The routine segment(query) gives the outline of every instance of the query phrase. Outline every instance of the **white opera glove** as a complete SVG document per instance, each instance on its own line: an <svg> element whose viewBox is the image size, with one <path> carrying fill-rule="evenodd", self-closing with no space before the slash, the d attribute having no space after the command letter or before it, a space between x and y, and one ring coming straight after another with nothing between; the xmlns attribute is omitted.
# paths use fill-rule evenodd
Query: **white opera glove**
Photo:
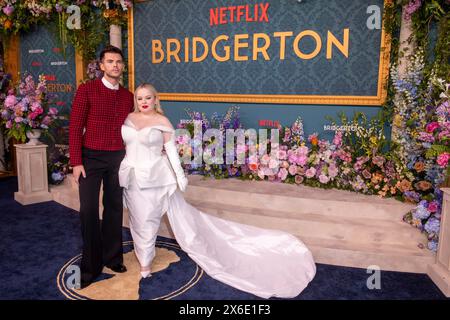
<svg viewBox="0 0 450 320"><path fill-rule="evenodd" d="M175 173L176 177L177 183L181 191L183 192L185 191L188 184L188 180L185 175L184 171L181 165L180 159L175 143L173 139L170 139L169 141L164 144L164 147L169 161Z"/></svg>

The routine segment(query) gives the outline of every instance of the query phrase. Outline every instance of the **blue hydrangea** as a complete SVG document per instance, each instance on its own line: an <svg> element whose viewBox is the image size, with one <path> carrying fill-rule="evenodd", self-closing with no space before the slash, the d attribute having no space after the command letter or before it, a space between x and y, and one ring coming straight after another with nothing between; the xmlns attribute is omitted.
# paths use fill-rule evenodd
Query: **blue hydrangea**
<svg viewBox="0 0 450 320"><path fill-rule="evenodd" d="M421 219L419 220L427 219L430 215L430 213L427 208L426 208L422 205L418 205L420 206L417 206L413 213L413 217L416 219Z"/></svg>
<svg viewBox="0 0 450 320"><path fill-rule="evenodd" d="M428 249L432 251L436 252L438 248L438 242L434 240L430 241L428 243Z"/></svg>
<svg viewBox="0 0 450 320"><path fill-rule="evenodd" d="M440 222L438 219L434 218L430 218L426 223L424 227L427 232L429 233L433 233L438 234L439 232L440 226Z"/></svg>
<svg viewBox="0 0 450 320"><path fill-rule="evenodd" d="M64 179L64 175L60 172L53 172L51 176L54 181L60 181Z"/></svg>

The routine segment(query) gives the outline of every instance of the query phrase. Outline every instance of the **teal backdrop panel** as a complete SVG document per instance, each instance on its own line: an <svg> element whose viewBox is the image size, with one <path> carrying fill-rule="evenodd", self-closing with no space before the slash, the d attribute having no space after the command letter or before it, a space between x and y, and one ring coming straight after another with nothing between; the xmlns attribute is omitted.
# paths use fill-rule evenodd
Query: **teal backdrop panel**
<svg viewBox="0 0 450 320"><path fill-rule="evenodd" d="M245 1L229 0L207 1L185 0L155 0L135 4L133 14L134 60L134 79L135 87L144 82L153 83L160 93L208 94L302 95L374 97L378 95L382 28L369 28L368 23L375 15L373 10L379 9L379 18L383 13L384 0L304 0L300 2L295 0ZM236 105L240 107L241 120L246 128L260 128L262 121L277 122L284 126L290 125L300 116L304 121L305 136L315 132L330 139L334 133L325 127L331 123L325 117L330 116L338 120L338 114L343 112L351 119L355 112L363 112L370 118L376 115L381 109L380 105L287 104L283 103L245 103L233 101L223 102L202 102L198 100L178 101L168 99L161 104L174 125L181 120L188 118L185 108L206 113L209 117L215 112L223 115L229 107ZM225 23L211 25L211 13L216 9L235 7L248 5L250 18L255 17L255 6L268 4L267 15L268 21L254 22L238 21L230 22L230 10L223 10ZM217 46L217 53L223 56L226 44L230 46L230 60L223 62L217 61L210 52L202 62L192 62L192 38L197 37L203 38L211 49L212 44L221 34L230 38ZM307 29L319 35L322 45L320 52L313 59L299 59L293 48L295 36ZM266 50L271 60L265 60L260 53L255 61L252 57L252 36L257 33L269 35L272 45ZM349 30L348 57L334 47L331 59L326 58L327 38L331 32L342 43L345 28ZM248 48L239 49L240 56L248 56L248 61L234 61L234 36L248 33ZM285 39L285 59L280 59L280 38L274 37L274 32L292 31L293 36ZM304 37L299 44L303 53L311 53L317 45L311 37ZM167 59L167 39L172 50L176 48L176 40L180 43L179 62L172 56L170 64ZM153 63L158 54L152 44L155 40L160 42L165 56L161 62ZM198 46L197 57L203 53L202 46ZM185 46L187 42L189 51L186 58Z"/></svg>
<svg viewBox="0 0 450 320"><path fill-rule="evenodd" d="M40 26L25 34L20 36L20 67L21 73L30 73L37 82L39 75L44 75L46 79L48 91L54 97L55 105L61 118L57 127L51 128L50 133L54 138L44 137L40 139L48 145L49 159L53 159L60 152L55 149L55 145L68 145L68 121L70 113L72 101L77 87L76 80L75 51L73 47L68 45L64 52L58 39L56 33L50 30L46 27Z"/></svg>

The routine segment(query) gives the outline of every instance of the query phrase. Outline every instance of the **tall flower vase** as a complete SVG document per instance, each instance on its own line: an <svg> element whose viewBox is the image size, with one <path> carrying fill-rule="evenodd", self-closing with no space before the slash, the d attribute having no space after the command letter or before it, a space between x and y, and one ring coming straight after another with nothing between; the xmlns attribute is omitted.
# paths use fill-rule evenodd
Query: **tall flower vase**
<svg viewBox="0 0 450 320"><path fill-rule="evenodd" d="M43 143L39 141L39 139L42 133L42 130L40 129L32 129L31 131L27 131L26 134L26 135L29 140L26 144L27 145L39 145Z"/></svg>

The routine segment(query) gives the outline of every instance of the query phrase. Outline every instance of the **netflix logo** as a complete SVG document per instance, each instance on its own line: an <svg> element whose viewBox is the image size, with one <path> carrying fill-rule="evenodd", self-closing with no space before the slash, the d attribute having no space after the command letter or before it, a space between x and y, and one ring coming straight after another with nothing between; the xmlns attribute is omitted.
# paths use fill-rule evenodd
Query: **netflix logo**
<svg viewBox="0 0 450 320"><path fill-rule="evenodd" d="M56 76L53 74L46 74L48 75L44 75L45 80L48 81L56 81Z"/></svg>
<svg viewBox="0 0 450 320"><path fill-rule="evenodd" d="M42 66L43 65L42 62L38 61L33 61L32 63L31 61L31 66L36 67Z"/></svg>
<svg viewBox="0 0 450 320"><path fill-rule="evenodd" d="M210 8L210 26L232 23L243 22L269 22L268 13L269 3L259 3L252 5L244 5L224 7Z"/></svg>
<svg viewBox="0 0 450 320"><path fill-rule="evenodd" d="M55 53L59 53L63 50L62 49L58 47L55 47L51 50Z"/></svg>
<svg viewBox="0 0 450 320"><path fill-rule="evenodd" d="M281 128L281 125L279 121L277 120L270 120L262 119L264 120L259 120L259 126L264 127L270 127L277 128Z"/></svg>

